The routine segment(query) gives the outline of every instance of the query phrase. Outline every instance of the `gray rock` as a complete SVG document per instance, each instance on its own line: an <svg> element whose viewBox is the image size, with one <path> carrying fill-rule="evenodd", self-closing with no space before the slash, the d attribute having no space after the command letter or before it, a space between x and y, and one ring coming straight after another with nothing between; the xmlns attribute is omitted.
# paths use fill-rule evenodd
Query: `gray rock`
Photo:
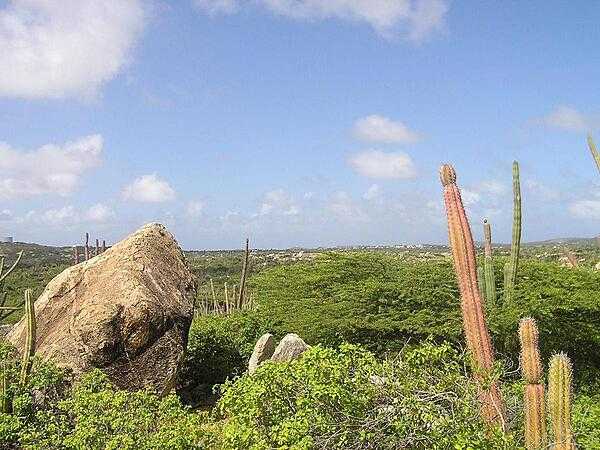
<svg viewBox="0 0 600 450"><path fill-rule="evenodd" d="M297 334L291 333L285 336L280 342L276 348L271 358L272 361L279 362L287 362L297 358L305 351L310 348Z"/></svg>
<svg viewBox="0 0 600 450"><path fill-rule="evenodd" d="M254 373L260 364L266 360L269 360L273 354L275 350L275 341L273 335L268 332L260 337L255 345L253 352L250 358L249 363L248 371L250 374Z"/></svg>

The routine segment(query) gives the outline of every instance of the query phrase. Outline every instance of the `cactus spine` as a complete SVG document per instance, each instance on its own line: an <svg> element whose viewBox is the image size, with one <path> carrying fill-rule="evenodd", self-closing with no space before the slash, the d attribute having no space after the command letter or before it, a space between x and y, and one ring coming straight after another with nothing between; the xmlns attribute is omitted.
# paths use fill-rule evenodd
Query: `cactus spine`
<svg viewBox="0 0 600 450"><path fill-rule="evenodd" d="M520 321L519 328L519 335L521 347L521 352L520 357L522 376L526 384L524 392L525 418L525 445L528 450L538 450L546 448L547 443L545 409L544 400L543 372L539 350L539 334L536 322L533 318L525 318Z"/></svg>
<svg viewBox="0 0 600 450"><path fill-rule="evenodd" d="M472 357L474 368L474 375L479 387L480 408L483 419L489 424L498 425L504 430L506 426L504 405L497 381L491 380L494 362L494 356L491 341L485 320L483 307L478 287L475 254L475 248L469 224L466 215L459 190L456 184L456 173L451 165L443 165L440 170L440 177L444 190L444 197L447 214L450 246L452 251L455 270L459 286L464 330L468 348Z"/></svg>
<svg viewBox="0 0 600 450"><path fill-rule="evenodd" d="M598 152L592 137L593 136L589 135L587 137L588 146L596 164L599 171L600 171L600 155Z"/></svg>
<svg viewBox="0 0 600 450"><path fill-rule="evenodd" d="M492 254L492 249L491 226L487 220L484 220L484 280L486 305L491 306L495 306L496 302L496 293L495 278Z"/></svg>
<svg viewBox="0 0 600 450"><path fill-rule="evenodd" d="M513 161L512 174L513 172L513 214L512 235L511 252L509 261L505 267L504 274L504 286L505 302L512 301L514 294L514 289L518 267L518 263L520 250L521 232L521 196L520 185L519 166L517 161Z"/></svg>
<svg viewBox="0 0 600 450"><path fill-rule="evenodd" d="M35 350L36 332L36 327L34 303L31 289L26 289L25 294L25 302L26 332L25 346L24 346L21 369L20 379L20 383L23 387L26 383L31 369L32 361Z"/></svg>
<svg viewBox="0 0 600 450"><path fill-rule="evenodd" d="M550 415L553 434L553 443L551 447L556 450L574 450L575 446L571 426L571 402L572 368L571 363L567 355L562 352L553 356L550 361L548 387L548 407Z"/></svg>

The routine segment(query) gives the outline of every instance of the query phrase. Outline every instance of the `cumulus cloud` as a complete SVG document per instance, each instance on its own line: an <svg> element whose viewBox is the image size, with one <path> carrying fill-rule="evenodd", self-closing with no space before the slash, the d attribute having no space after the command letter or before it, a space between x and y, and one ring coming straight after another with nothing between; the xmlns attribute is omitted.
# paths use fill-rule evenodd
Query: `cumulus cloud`
<svg viewBox="0 0 600 450"><path fill-rule="evenodd" d="M186 206L186 215L191 218L195 219L201 216L205 206L204 202L195 200L196 201L190 201Z"/></svg>
<svg viewBox="0 0 600 450"><path fill-rule="evenodd" d="M385 37L395 36L400 30L409 40L420 41L443 28L445 23L445 18L449 8L449 2L445 0L295 0L255 0L258 4L275 14L298 20L316 20L337 19L360 23L365 23L372 27L376 32ZM196 5L210 14L221 13L232 13L238 10L243 1L238 0L195 0Z"/></svg>
<svg viewBox="0 0 600 450"><path fill-rule="evenodd" d="M403 152L384 152L377 150L368 150L356 154L350 157L349 162L350 166L359 174L370 178L387 179L410 179L416 177L416 171L412 160L409 155Z"/></svg>
<svg viewBox="0 0 600 450"><path fill-rule="evenodd" d="M399 121L394 121L386 117L378 115L371 115L357 120L354 125L354 134L358 139L369 142L388 143L404 143L402 144L414 143L422 139L417 133L409 129L406 125Z"/></svg>
<svg viewBox="0 0 600 450"><path fill-rule="evenodd" d="M97 203L89 208L85 213L84 218L87 221L99 223L104 223L116 217L112 208L106 205L101 203Z"/></svg>
<svg viewBox="0 0 600 450"><path fill-rule="evenodd" d="M237 11L239 6L238 0L194 0L193 2L195 6L206 12L210 15L225 14L231 14Z"/></svg>
<svg viewBox="0 0 600 450"><path fill-rule="evenodd" d="M600 219L600 200L594 200L582 200L576 201L569 205L569 210L572 215L579 218L586 219L592 219L596 220Z"/></svg>
<svg viewBox="0 0 600 450"><path fill-rule="evenodd" d="M113 79L130 59L132 49L142 31L145 19L141 0L9 0L0 11L0 66L4 68L0 73L0 96L28 98L94 97L103 84Z"/></svg>
<svg viewBox="0 0 600 450"><path fill-rule="evenodd" d="M363 195L364 200L373 200L377 198L381 193L381 189L380 188L377 184L372 184Z"/></svg>
<svg viewBox="0 0 600 450"><path fill-rule="evenodd" d="M287 216L295 216L299 214L300 210L298 206L294 201L289 193L282 189L277 189L267 192L264 196L259 211L258 215L262 216L272 214L277 214Z"/></svg>
<svg viewBox="0 0 600 450"><path fill-rule="evenodd" d="M90 135L62 145L48 144L32 151L21 151L11 148L8 144L0 143L0 197L7 199L25 198L43 194L50 194L67 195L73 192L80 183L83 174L88 171L101 165L102 159L103 141L101 135Z"/></svg>
<svg viewBox="0 0 600 450"><path fill-rule="evenodd" d="M599 127L600 123L599 118L585 115L573 107L563 105L557 107L557 108L541 119L542 124L552 128L575 132L587 132Z"/></svg>
<svg viewBox="0 0 600 450"><path fill-rule="evenodd" d="M170 186L168 182L158 177L158 174L148 174L135 179L132 183L125 187L123 191L123 199L149 203L157 203L169 201L174 199L176 195L174 189Z"/></svg>

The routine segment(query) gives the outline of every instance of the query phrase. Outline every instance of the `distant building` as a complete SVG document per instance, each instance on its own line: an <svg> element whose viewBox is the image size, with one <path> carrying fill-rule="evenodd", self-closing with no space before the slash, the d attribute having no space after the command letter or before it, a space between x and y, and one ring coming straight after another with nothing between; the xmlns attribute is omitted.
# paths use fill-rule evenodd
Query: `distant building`
<svg viewBox="0 0 600 450"><path fill-rule="evenodd" d="M0 237L0 242L5 243L11 243L11 245L14 241L12 236L3 236L5 237Z"/></svg>

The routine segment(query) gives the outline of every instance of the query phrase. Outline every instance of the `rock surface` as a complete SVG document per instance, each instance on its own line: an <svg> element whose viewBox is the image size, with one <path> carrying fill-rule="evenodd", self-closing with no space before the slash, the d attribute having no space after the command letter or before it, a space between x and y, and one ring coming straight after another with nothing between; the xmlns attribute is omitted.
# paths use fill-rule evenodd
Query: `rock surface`
<svg viewBox="0 0 600 450"><path fill-rule="evenodd" d="M260 337L255 345L253 352L250 358L249 363L248 371L250 374L254 373L260 364L266 360L269 360L273 354L275 350L275 341L273 335L268 332Z"/></svg>
<svg viewBox="0 0 600 450"><path fill-rule="evenodd" d="M67 269L53 279L35 303L37 327L36 355L45 360L51 360L60 366L72 369L75 376L94 367L101 368L118 387L129 389L152 388L160 392L170 390L173 385L179 362L183 355L192 318L195 287L192 275L187 266L183 254L174 238L161 224L147 224L124 240L97 256ZM20 350L24 347L25 325L22 319L7 335L7 339Z"/></svg>
<svg viewBox="0 0 600 450"><path fill-rule="evenodd" d="M280 341L271 358L272 361L281 362L286 362L297 358L305 351L310 348L297 334L289 333Z"/></svg>

